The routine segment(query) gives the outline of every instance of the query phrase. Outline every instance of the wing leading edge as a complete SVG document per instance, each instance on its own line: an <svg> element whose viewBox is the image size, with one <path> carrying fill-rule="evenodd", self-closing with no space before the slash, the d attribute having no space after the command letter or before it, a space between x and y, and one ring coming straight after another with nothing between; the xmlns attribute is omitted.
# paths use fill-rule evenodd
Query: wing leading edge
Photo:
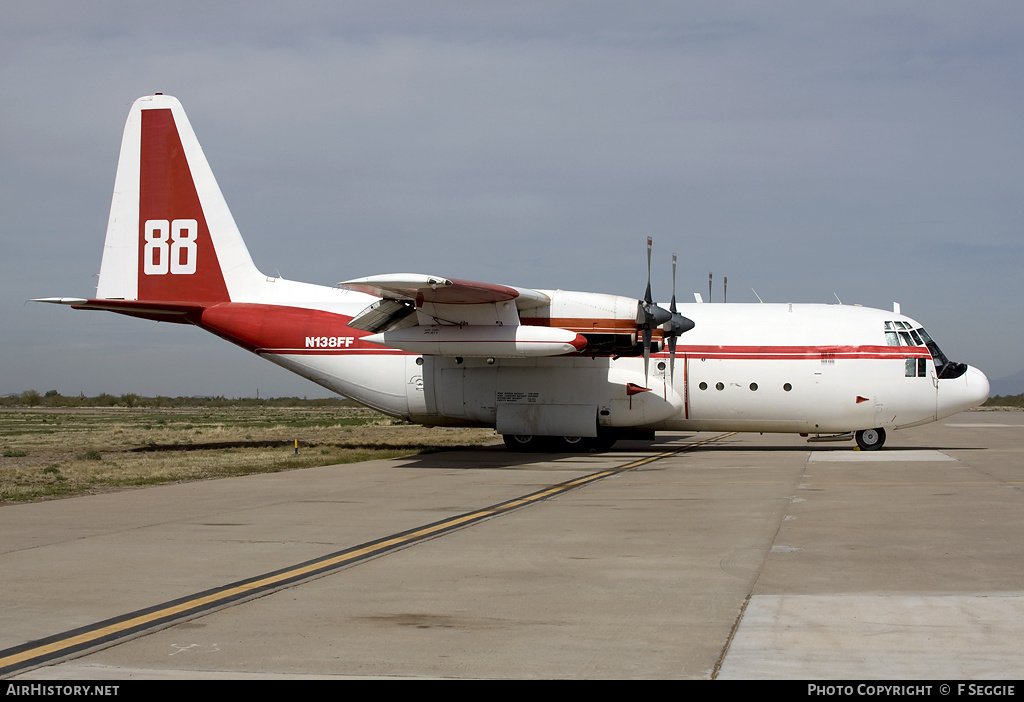
<svg viewBox="0 0 1024 702"><path fill-rule="evenodd" d="M406 300L421 306L426 303L443 304L485 304L516 300L518 307L534 306L548 302L550 297L538 291L496 284L447 278L420 274L389 274L366 277L338 283L341 287L387 299Z"/></svg>

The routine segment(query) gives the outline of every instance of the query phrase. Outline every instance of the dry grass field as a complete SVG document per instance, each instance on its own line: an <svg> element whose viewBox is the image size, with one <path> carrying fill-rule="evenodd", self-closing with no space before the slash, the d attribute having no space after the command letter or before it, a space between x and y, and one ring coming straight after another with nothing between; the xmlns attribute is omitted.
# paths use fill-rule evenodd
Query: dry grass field
<svg viewBox="0 0 1024 702"><path fill-rule="evenodd" d="M111 407L107 408L54 408L0 409L0 504L78 495L155 484L278 471L423 453L448 447L482 445L501 441L490 429L426 428L394 420L364 408L188 408L184 409ZM297 456L294 441L300 442Z"/></svg>

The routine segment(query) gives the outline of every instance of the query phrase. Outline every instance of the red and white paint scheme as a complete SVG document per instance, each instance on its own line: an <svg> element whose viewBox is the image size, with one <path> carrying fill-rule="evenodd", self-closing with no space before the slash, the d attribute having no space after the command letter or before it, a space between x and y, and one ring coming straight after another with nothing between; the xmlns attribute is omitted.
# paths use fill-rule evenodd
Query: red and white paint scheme
<svg viewBox="0 0 1024 702"><path fill-rule="evenodd" d="M694 303L663 308L652 302L649 283L645 299L558 290L536 290L417 274L376 275L327 287L268 277L256 269L180 103L171 96L143 96L133 104L125 128L97 290L94 298L43 298L78 309L105 310L147 319L196 325L338 393L390 415L429 425L496 427L511 448L604 448L623 436L650 437L658 430L793 432L820 438L855 438L863 449L880 448L888 431L930 422L985 402L990 383L980 370L947 360L918 323L897 312L839 305Z"/></svg>

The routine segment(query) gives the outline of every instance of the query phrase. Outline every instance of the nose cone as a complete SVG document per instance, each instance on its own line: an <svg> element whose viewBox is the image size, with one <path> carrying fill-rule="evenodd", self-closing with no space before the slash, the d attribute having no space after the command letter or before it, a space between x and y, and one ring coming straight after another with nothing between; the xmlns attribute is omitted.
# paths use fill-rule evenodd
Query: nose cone
<svg viewBox="0 0 1024 702"><path fill-rule="evenodd" d="M970 366L966 374L968 377L968 387L972 392L971 396L974 403L972 406L978 406L984 403L990 396L990 384L986 375L978 369Z"/></svg>
<svg viewBox="0 0 1024 702"><path fill-rule="evenodd" d="M983 404L989 398L990 386L987 376L977 368L969 366L964 374L957 378L938 380L938 395L937 418L945 417Z"/></svg>

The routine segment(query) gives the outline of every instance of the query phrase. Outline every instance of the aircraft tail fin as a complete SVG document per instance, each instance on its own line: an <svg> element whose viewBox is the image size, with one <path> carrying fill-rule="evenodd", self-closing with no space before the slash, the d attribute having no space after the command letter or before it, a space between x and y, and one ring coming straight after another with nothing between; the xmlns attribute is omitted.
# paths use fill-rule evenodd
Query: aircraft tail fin
<svg viewBox="0 0 1024 702"><path fill-rule="evenodd" d="M242 299L264 278L255 267L180 102L174 97L157 94L136 99L127 118L120 154L97 291L97 299L211 304Z"/></svg>

